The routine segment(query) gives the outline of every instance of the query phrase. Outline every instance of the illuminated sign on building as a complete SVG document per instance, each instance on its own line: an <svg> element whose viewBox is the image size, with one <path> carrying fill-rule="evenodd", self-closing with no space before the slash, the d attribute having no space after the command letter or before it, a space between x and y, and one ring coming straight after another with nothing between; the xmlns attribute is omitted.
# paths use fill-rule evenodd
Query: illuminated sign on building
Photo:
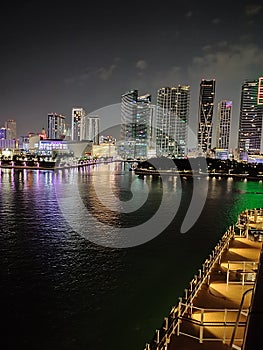
<svg viewBox="0 0 263 350"><path fill-rule="evenodd" d="M263 77L260 77L258 80L258 89L257 104L259 105L263 105Z"/></svg>
<svg viewBox="0 0 263 350"><path fill-rule="evenodd" d="M232 101L226 101L226 108L228 109L232 107Z"/></svg>
<svg viewBox="0 0 263 350"><path fill-rule="evenodd" d="M39 143L39 150L42 151L63 150L68 150L68 147L67 143L59 140L52 140L46 139L48 140L40 140Z"/></svg>

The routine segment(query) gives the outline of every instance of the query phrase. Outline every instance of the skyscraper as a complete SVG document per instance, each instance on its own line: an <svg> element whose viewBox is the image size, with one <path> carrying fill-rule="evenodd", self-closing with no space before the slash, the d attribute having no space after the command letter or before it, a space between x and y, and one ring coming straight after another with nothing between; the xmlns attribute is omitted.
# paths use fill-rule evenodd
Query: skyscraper
<svg viewBox="0 0 263 350"><path fill-rule="evenodd" d="M135 128L134 126L136 118L137 108L138 90L131 90L121 95L121 140L124 141L134 141L135 139Z"/></svg>
<svg viewBox="0 0 263 350"><path fill-rule="evenodd" d="M167 156L184 157L187 153L186 144L187 146L187 139L190 101L190 87L178 85L177 87L167 87L159 89L157 95L156 118L156 151L158 156Z"/></svg>
<svg viewBox="0 0 263 350"><path fill-rule="evenodd" d="M199 102L198 115L198 149L203 152L208 153L211 149L212 138L213 118L214 105L215 91L215 79L209 80L202 79L200 86Z"/></svg>
<svg viewBox="0 0 263 350"><path fill-rule="evenodd" d="M5 122L5 127L7 131L6 139L7 137L7 139L12 140L16 139L17 135L16 128L16 121L12 119L10 119Z"/></svg>
<svg viewBox="0 0 263 350"><path fill-rule="evenodd" d="M263 152L262 135L263 110L262 87L262 82L263 78L261 77L258 79L245 81L242 86L241 96L240 113L239 129L238 138L238 146L240 159L246 159L246 155L259 154Z"/></svg>
<svg viewBox="0 0 263 350"><path fill-rule="evenodd" d="M258 82L258 89L257 104L259 105L263 105L263 77L259 77Z"/></svg>
<svg viewBox="0 0 263 350"><path fill-rule="evenodd" d="M125 157L125 151L128 157L135 158L147 158L147 152L151 134L149 129L151 124L152 113L151 104L151 94L146 94L138 97L138 90L130 90L121 96L121 138L123 145L125 149L121 156Z"/></svg>
<svg viewBox="0 0 263 350"><path fill-rule="evenodd" d="M48 116L48 123L47 138L50 139L64 139L65 135L65 117L56 113L49 113Z"/></svg>
<svg viewBox="0 0 263 350"><path fill-rule="evenodd" d="M6 140L7 136L7 129L5 127L1 127L0 130L0 141L1 139Z"/></svg>
<svg viewBox="0 0 263 350"><path fill-rule="evenodd" d="M222 149L229 150L230 132L231 119L232 109L232 101L223 100L218 103L217 124L216 146L216 148Z"/></svg>
<svg viewBox="0 0 263 350"><path fill-rule="evenodd" d="M75 107L73 108L72 109L72 118L71 131L71 135L72 141L81 141L86 139L86 113L83 107Z"/></svg>
<svg viewBox="0 0 263 350"><path fill-rule="evenodd" d="M95 116L90 115L87 119L87 139L93 141L94 146L99 144L99 123L100 119L99 117L94 115Z"/></svg>

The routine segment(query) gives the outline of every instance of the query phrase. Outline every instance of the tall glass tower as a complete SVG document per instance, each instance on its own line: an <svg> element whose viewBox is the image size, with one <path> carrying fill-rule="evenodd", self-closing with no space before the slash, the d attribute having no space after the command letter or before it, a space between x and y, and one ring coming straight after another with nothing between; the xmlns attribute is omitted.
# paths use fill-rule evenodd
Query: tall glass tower
<svg viewBox="0 0 263 350"><path fill-rule="evenodd" d="M7 129L7 134L6 138L11 140L16 139L17 135L16 126L16 121L12 119L10 119L6 121L5 125L6 131Z"/></svg>
<svg viewBox="0 0 263 350"><path fill-rule="evenodd" d="M177 87L165 87L158 90L157 95L156 118L156 152L158 156L186 157L187 151L187 141L189 113L190 99L190 87L178 85Z"/></svg>
<svg viewBox="0 0 263 350"><path fill-rule="evenodd" d="M139 96L138 94L138 90L130 90L121 96L121 126L122 156L124 158L147 158L148 147L150 140L150 128L152 115L151 102L151 95L147 94Z"/></svg>
<svg viewBox="0 0 263 350"><path fill-rule="evenodd" d="M239 127L238 142L239 153L240 159L246 159L247 155L259 154L263 152L262 132L263 112L262 85L262 78L258 78L260 79L245 81L242 86L241 96L240 113Z"/></svg>
<svg viewBox="0 0 263 350"><path fill-rule="evenodd" d="M57 114L58 113L49 113L48 116L48 126L47 135L48 139L64 139L65 137L66 132L65 129L65 116Z"/></svg>
<svg viewBox="0 0 263 350"><path fill-rule="evenodd" d="M135 141L135 122L136 120L137 108L138 90L131 90L121 95L121 140L124 141Z"/></svg>
<svg viewBox="0 0 263 350"><path fill-rule="evenodd" d="M213 118L214 105L215 91L215 79L209 80L202 79L200 86L199 102L198 115L198 149L203 152L208 153L211 149L212 138Z"/></svg>
<svg viewBox="0 0 263 350"><path fill-rule="evenodd" d="M99 124L100 120L99 116L95 115L89 115L87 119L87 128L88 140L94 141L93 142L94 145L98 145L99 143Z"/></svg>
<svg viewBox="0 0 263 350"><path fill-rule="evenodd" d="M231 121L232 107L232 101L223 100L218 103L218 112L217 129L216 144L216 148L221 149L229 150L230 132Z"/></svg>
<svg viewBox="0 0 263 350"><path fill-rule="evenodd" d="M81 141L86 139L86 114L85 110L81 107L76 107L72 108L72 116L71 135L72 141Z"/></svg>

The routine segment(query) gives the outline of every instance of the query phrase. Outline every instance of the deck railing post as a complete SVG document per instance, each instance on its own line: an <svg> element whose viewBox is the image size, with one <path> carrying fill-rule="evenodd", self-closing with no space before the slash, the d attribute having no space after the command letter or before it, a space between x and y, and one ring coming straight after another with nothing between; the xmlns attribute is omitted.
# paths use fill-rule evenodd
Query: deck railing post
<svg viewBox="0 0 263 350"><path fill-rule="evenodd" d="M168 329L168 317L166 317L164 318L165 322L164 330L167 331Z"/></svg>
<svg viewBox="0 0 263 350"><path fill-rule="evenodd" d="M181 310L182 298L179 298L178 309L178 315L177 330L177 336L181 335L180 334L180 327L181 319L180 321L181 314Z"/></svg>
<svg viewBox="0 0 263 350"><path fill-rule="evenodd" d="M188 297L188 289L184 289L185 294L184 298L185 298L186 301Z"/></svg>
<svg viewBox="0 0 263 350"><path fill-rule="evenodd" d="M200 326L199 339L199 343L203 343L203 331L204 325L203 327L204 319L204 309L201 309L201 315Z"/></svg>
<svg viewBox="0 0 263 350"><path fill-rule="evenodd" d="M196 286L198 282L198 276L196 275L194 275L194 279L195 285ZM195 288L196 288L196 287L195 286Z"/></svg>
<svg viewBox="0 0 263 350"><path fill-rule="evenodd" d="M160 332L158 328L156 331L156 340L157 346L159 344L160 338L159 340Z"/></svg>
<svg viewBox="0 0 263 350"><path fill-rule="evenodd" d="M225 309L224 314L224 325L223 340L223 344L225 344L226 340L226 330L227 326L226 328L227 316L227 309Z"/></svg>
<svg viewBox="0 0 263 350"><path fill-rule="evenodd" d="M190 292L192 292L193 288L192 286L193 280L191 280L190 283Z"/></svg>
<svg viewBox="0 0 263 350"><path fill-rule="evenodd" d="M210 274L208 274L207 279L207 283L208 287L210 283L210 276L211 278Z"/></svg>

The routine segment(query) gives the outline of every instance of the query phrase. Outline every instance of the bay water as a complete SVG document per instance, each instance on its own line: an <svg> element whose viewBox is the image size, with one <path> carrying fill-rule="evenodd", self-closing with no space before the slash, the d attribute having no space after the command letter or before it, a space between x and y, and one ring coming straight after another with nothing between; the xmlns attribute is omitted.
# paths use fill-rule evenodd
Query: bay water
<svg viewBox="0 0 263 350"><path fill-rule="evenodd" d="M200 267L228 227L236 222L239 213L244 210L262 207L263 197L263 185L261 181L253 181L200 177L200 188L205 184L208 189L205 202L196 221L187 232L181 233L180 229L190 204L195 184L191 179L168 176L162 179L149 176L140 178L121 163L113 163L60 170L29 170L1 169L0 182L0 278L1 332L1 348L14 350L22 348L44 350L97 350L108 349L143 350L146 342L150 341L155 331L159 327ZM122 248L111 246L111 233L118 227L132 227L148 221L158 209L162 200L164 185L179 198L173 218L159 234L142 244ZM72 204L70 221L60 204L63 193L68 194L69 187L63 187L63 183L69 183L74 179L79 196L90 214L81 224L89 234L85 236L76 230L72 220L79 220L78 207ZM133 198L136 205L136 193L143 193L147 186L147 199L143 206L132 213L121 213L120 204ZM99 235L101 244L88 238ZM100 194L94 190L94 184L99 186ZM103 224L104 230L100 230L99 222ZM134 192L130 191L133 182ZM169 209L174 205L168 202ZM165 216L159 220L166 220Z"/></svg>

